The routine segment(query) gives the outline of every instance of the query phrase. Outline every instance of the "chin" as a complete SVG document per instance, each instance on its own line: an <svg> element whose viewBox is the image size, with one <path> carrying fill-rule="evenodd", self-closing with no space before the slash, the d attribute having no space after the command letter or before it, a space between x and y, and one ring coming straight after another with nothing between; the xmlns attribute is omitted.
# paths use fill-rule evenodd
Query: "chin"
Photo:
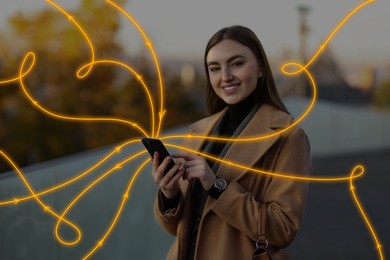
<svg viewBox="0 0 390 260"><path fill-rule="evenodd" d="M237 98L235 97L233 98L224 98L223 100L226 104L231 105L233 105L238 103L242 100L243 100L242 98L238 97Z"/></svg>
<svg viewBox="0 0 390 260"><path fill-rule="evenodd" d="M240 102L236 101L230 101L226 102L226 101L224 102L228 105L234 105Z"/></svg>

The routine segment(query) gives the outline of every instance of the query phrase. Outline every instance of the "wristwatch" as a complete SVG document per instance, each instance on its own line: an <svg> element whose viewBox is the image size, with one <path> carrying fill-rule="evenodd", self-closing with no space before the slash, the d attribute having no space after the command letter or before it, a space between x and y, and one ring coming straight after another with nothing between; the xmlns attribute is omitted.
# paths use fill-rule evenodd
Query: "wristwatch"
<svg viewBox="0 0 390 260"><path fill-rule="evenodd" d="M210 196L215 199L218 199L219 197L226 188L227 187L227 183L226 180L217 177L214 182L213 186L207 191L209 196Z"/></svg>

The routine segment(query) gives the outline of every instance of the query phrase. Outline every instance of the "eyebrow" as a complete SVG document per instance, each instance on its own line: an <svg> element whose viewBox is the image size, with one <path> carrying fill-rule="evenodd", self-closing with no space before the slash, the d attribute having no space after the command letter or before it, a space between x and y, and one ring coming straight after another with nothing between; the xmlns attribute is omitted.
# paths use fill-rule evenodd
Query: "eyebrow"
<svg viewBox="0 0 390 260"><path fill-rule="evenodd" d="M238 58L242 58L246 59L245 58L243 55L235 55L233 56L228 59L227 60L228 64L229 63L234 60ZM208 66L213 65L218 65L219 63L215 61L211 61L207 64Z"/></svg>

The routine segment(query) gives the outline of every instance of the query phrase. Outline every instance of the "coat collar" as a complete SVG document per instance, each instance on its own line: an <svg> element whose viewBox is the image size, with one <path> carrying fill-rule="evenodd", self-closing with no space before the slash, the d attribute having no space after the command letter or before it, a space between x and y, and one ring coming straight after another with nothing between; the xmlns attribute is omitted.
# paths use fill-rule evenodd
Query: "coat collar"
<svg viewBox="0 0 390 260"><path fill-rule="evenodd" d="M237 138L262 136L274 133L276 129L284 128L290 125L292 121L292 117L288 114L274 108L270 105L264 103L258 110L248 124ZM218 121L226 112L228 108L224 108L223 110L211 116L198 121L190 126L190 138L186 140L186 144L198 152L204 143L205 139L201 138L203 136L208 136ZM248 145L255 143L257 145L272 140L275 141L278 137L278 135L274 137L253 142L234 142L226 155L226 158L232 149L242 148L242 144Z"/></svg>

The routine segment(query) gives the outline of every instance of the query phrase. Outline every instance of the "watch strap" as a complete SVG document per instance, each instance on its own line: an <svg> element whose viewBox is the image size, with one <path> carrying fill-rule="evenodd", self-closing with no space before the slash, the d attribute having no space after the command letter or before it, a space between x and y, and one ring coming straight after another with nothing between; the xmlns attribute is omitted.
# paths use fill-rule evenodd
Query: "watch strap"
<svg viewBox="0 0 390 260"><path fill-rule="evenodd" d="M217 177L214 182L213 186L207 191L208 195L215 199L218 199L220 195L221 195L224 190L225 189L220 189L216 187L216 184L215 184L218 179L221 179Z"/></svg>

